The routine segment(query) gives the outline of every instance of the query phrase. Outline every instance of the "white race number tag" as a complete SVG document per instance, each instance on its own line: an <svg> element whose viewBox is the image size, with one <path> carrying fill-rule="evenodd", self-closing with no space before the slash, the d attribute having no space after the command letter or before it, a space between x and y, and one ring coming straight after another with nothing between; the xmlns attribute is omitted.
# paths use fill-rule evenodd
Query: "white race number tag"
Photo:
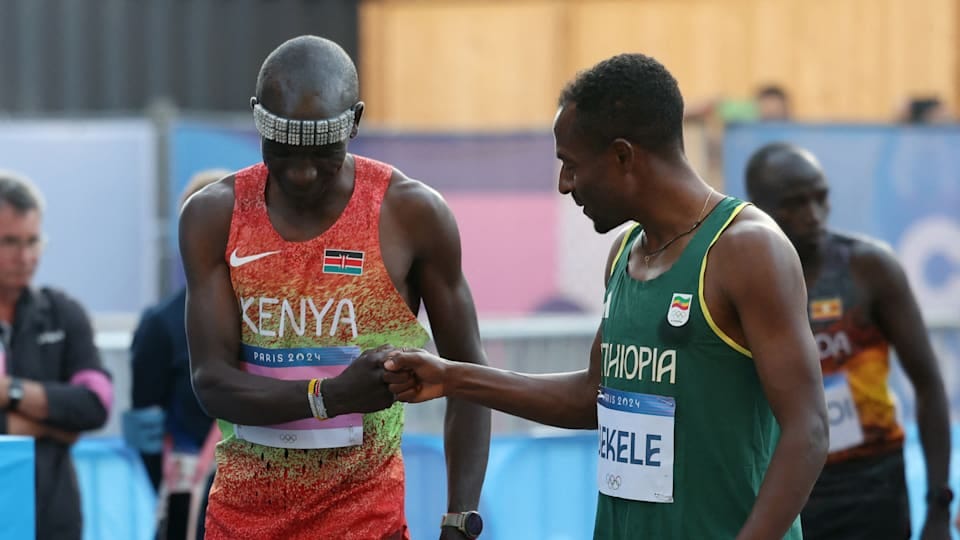
<svg viewBox="0 0 960 540"><path fill-rule="evenodd" d="M824 376L824 385L829 425L829 453L850 449L864 442L863 430L846 375L842 373Z"/></svg>
<svg viewBox="0 0 960 540"><path fill-rule="evenodd" d="M598 486L601 493L615 497L632 500L663 503L673 503L674 437L675 403L674 398L623 391L601 387L598 399L598 421L599 439Z"/></svg>

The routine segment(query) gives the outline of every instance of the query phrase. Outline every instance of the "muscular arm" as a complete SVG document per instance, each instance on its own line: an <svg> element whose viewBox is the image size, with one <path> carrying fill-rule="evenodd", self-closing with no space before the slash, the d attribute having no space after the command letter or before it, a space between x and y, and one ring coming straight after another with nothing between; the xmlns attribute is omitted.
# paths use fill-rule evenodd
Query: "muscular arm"
<svg viewBox="0 0 960 540"><path fill-rule="evenodd" d="M822 380L817 351L806 315L807 296L799 259L787 240L771 220L750 207L718 242L710 254L707 275L708 290L721 290L738 318L743 340L751 351L765 395L781 428L781 435L749 517L738 535L737 540L781 538L800 513L825 462L828 446L828 431Z"/></svg>
<svg viewBox="0 0 960 540"><path fill-rule="evenodd" d="M232 183L220 182L207 187L188 201L180 217L179 240L187 282L186 325L193 385L199 401L209 416L245 425L266 425L312 417L312 413L306 396L309 381L288 381L248 374L240 368L241 321L239 308L231 283L225 253L233 205Z"/></svg>
<svg viewBox="0 0 960 540"><path fill-rule="evenodd" d="M949 423L949 411L942 379L923 319L901 266L890 252L885 249L871 246L869 253L863 254L857 262L857 275L867 287L872 299L872 315L883 334L894 347L902 365L915 390L918 427L925 459L928 489L934 490L948 486L949 461L951 450ZM944 520L948 517L947 508L941 508Z"/></svg>
<svg viewBox="0 0 960 540"><path fill-rule="evenodd" d="M428 316L438 352L443 356L460 363L485 366L486 359L481 343L473 298L461 269L461 250L459 234L453 215L438 194L416 183L407 190L406 199L417 194L419 200L409 204L396 205L405 213L416 213L403 220L410 226L415 255L412 270L413 284L419 292ZM444 428L444 443L448 477L448 512L457 512L477 509L487 464L490 439L490 411L483 406L456 398L448 398L446 405Z"/></svg>
<svg viewBox="0 0 960 540"><path fill-rule="evenodd" d="M600 331L598 330L590 354L590 365L588 369L565 373L533 374L518 373L484 366L450 365L444 383L445 394L451 397L472 401L503 412L543 424L570 429L595 429L597 425L596 408L597 393L600 381Z"/></svg>

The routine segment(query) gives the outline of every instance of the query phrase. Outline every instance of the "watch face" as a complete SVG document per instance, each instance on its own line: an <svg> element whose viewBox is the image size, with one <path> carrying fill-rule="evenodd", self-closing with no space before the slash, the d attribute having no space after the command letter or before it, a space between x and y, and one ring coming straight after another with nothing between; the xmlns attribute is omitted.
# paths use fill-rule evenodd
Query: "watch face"
<svg viewBox="0 0 960 540"><path fill-rule="evenodd" d="M472 512L465 515L465 520L463 524L463 528L466 533L472 537L476 537L479 536L483 529L483 522L479 513L475 512Z"/></svg>
<svg viewBox="0 0 960 540"><path fill-rule="evenodd" d="M23 389L19 386L15 386L10 388L8 393L10 399L19 400L23 398L24 394Z"/></svg>

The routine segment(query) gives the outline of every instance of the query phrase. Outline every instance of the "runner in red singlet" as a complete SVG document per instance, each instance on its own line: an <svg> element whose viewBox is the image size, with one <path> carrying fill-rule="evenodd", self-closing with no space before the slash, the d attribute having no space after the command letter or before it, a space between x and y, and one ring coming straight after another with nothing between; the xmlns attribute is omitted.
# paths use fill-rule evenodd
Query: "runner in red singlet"
<svg viewBox="0 0 960 540"><path fill-rule="evenodd" d="M404 471L400 448L404 412L384 383L402 384L407 376L383 372L383 354L360 353L382 345L421 346L430 338L415 318L421 303L426 307L438 349L461 361L484 363L472 298L461 271L459 236L451 212L437 193L390 166L347 153L347 140L355 135L362 112L355 67L345 52L331 41L307 36L288 41L268 56L261 69L252 105L265 159L205 189L187 203L180 220L180 240L188 282L187 323L194 388L208 413L219 420L224 439L217 448L217 474L209 499L206 522L207 539L350 539L409 538L404 515ZM489 438L489 410L454 401L449 404L445 438L450 485L448 512L476 511L485 468ZM437 530L440 538L466 538L458 528Z"/></svg>

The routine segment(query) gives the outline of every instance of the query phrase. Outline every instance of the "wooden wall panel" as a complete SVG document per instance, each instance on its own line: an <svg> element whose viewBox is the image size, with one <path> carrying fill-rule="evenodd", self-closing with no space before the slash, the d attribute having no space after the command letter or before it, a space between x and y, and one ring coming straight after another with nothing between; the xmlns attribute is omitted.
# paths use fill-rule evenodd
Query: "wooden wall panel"
<svg viewBox="0 0 960 540"><path fill-rule="evenodd" d="M384 126L411 129L509 129L550 126L557 94L566 80L601 59L623 51L641 51L659 58L677 77L689 104L719 96L747 98L760 83L780 82L793 96L797 118L808 120L888 121L898 105L910 94L937 94L951 102L960 95L958 57L960 14L955 0L396 0L368 0L361 5L361 72L371 120Z"/></svg>
<svg viewBox="0 0 960 540"><path fill-rule="evenodd" d="M721 95L747 98L757 85L770 81L781 83L792 93L799 118L827 120L888 120L898 102L911 93L937 93L951 100L956 94L957 43L955 5L952 0L652 0L640 2L577 2L575 19L582 22L575 28L572 46L577 69L619 51L632 50L653 55L665 63L677 77L689 103Z"/></svg>
<svg viewBox="0 0 960 540"><path fill-rule="evenodd" d="M371 120L385 127L411 129L459 128L474 129L540 127L547 125L554 114L558 85L562 84L565 64L560 43L562 4L548 0L507 2L462 0L454 2L367 2L361 6L361 84Z"/></svg>

